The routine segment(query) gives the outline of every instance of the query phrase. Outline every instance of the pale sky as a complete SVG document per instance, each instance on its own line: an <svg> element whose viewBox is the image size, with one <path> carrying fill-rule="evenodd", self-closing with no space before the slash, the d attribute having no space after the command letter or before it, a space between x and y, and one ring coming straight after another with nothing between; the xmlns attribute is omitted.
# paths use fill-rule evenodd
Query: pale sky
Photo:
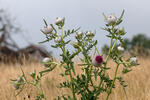
<svg viewBox="0 0 150 100"><path fill-rule="evenodd" d="M0 3L3 8L7 8L9 13L16 18L17 23L19 24L24 31L24 35L28 41L37 44L41 41L45 39L45 37L40 31L44 24L42 19L45 18L49 24L54 22L56 17L65 17L66 19L66 28L74 28L81 27L81 31L92 30L96 30L96 39L98 40L99 44L99 49L106 43L108 43L108 39L105 36L107 33L99 28L103 27L105 23L102 14L103 12L107 15L111 13L115 13L119 17L123 9L125 9L124 21L121 26L125 26L124 27L126 31L127 32L126 37L130 38L134 35L138 33L144 33L150 36L150 0L1 0ZM18 42L22 47L26 45L26 42L21 39L20 36L16 36ZM44 45L50 49L48 43L44 44Z"/></svg>

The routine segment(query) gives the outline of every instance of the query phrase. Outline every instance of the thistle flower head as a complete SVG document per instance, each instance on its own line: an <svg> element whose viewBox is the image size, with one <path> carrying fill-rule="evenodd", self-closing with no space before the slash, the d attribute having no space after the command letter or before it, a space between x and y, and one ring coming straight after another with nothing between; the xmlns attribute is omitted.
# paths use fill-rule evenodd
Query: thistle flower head
<svg viewBox="0 0 150 100"><path fill-rule="evenodd" d="M45 26L43 30L42 30L44 34L48 34L52 33L53 29L52 26L46 26L46 28Z"/></svg>
<svg viewBox="0 0 150 100"><path fill-rule="evenodd" d="M124 51L124 47L120 46L117 47L118 51L124 52L122 51Z"/></svg>
<svg viewBox="0 0 150 100"><path fill-rule="evenodd" d="M44 67L49 67L51 65L47 62L50 62L52 60L48 57L45 57L42 61L43 64L44 62ZM32 74L33 76L33 73ZM31 74L30 73L30 75L31 75Z"/></svg>
<svg viewBox="0 0 150 100"><path fill-rule="evenodd" d="M18 81L14 81L13 85L16 90L19 89L19 85Z"/></svg>
<svg viewBox="0 0 150 100"><path fill-rule="evenodd" d="M56 26L57 25L61 24L64 20L64 18L61 18L57 17L55 21Z"/></svg>
<svg viewBox="0 0 150 100"><path fill-rule="evenodd" d="M75 48L79 48L77 39L76 41L72 42L73 47Z"/></svg>
<svg viewBox="0 0 150 100"><path fill-rule="evenodd" d="M55 39L56 44L57 43L60 43L61 41L61 37L59 36L58 35Z"/></svg>
<svg viewBox="0 0 150 100"><path fill-rule="evenodd" d="M84 33L80 32L77 32L76 35L78 36L80 36Z"/></svg>
<svg viewBox="0 0 150 100"><path fill-rule="evenodd" d="M97 55L97 57L96 55L92 61L92 64L97 67L101 66L103 62L103 57L99 55Z"/></svg>
<svg viewBox="0 0 150 100"><path fill-rule="evenodd" d="M88 35L88 36L93 34L93 33L89 31L85 34L87 35Z"/></svg>
<svg viewBox="0 0 150 100"><path fill-rule="evenodd" d="M78 38L82 38L83 33L81 32L77 32L75 37Z"/></svg>
<svg viewBox="0 0 150 100"><path fill-rule="evenodd" d="M30 76L34 78L35 78L35 72L30 72Z"/></svg>
<svg viewBox="0 0 150 100"><path fill-rule="evenodd" d="M21 82L22 81L22 77L19 76L17 79L17 82Z"/></svg>
<svg viewBox="0 0 150 100"><path fill-rule="evenodd" d="M138 65L138 59L135 57L131 57L130 60L131 63L135 65Z"/></svg>
<svg viewBox="0 0 150 100"><path fill-rule="evenodd" d="M86 34L86 36L90 37L88 38L92 38L96 35L92 32L88 31Z"/></svg>
<svg viewBox="0 0 150 100"><path fill-rule="evenodd" d="M117 16L116 18L115 14L110 14L107 18L107 23L110 24L115 23L117 20Z"/></svg>
<svg viewBox="0 0 150 100"><path fill-rule="evenodd" d="M44 63L46 63L50 61L50 58L49 57L45 57L42 61Z"/></svg>

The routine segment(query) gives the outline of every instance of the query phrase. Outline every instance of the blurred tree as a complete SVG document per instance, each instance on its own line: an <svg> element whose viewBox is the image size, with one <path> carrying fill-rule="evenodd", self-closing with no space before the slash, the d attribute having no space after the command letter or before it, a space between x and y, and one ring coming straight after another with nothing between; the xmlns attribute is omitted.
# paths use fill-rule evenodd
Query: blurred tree
<svg viewBox="0 0 150 100"><path fill-rule="evenodd" d="M30 57L34 58L31 60L41 60L40 58L44 57L51 56L51 52L49 52L43 48L35 45L33 44L28 44L30 45L24 48L19 48L19 47L12 37L13 35L18 33L21 34L22 34L22 32L19 26L18 27L15 21L16 20L12 18L11 15L8 14L7 11L1 8L0 9L0 61L5 62L3 63L16 62L21 62L21 60L25 59L29 59L29 57ZM23 36L22 38L24 38ZM24 59L21 59L22 58Z"/></svg>
<svg viewBox="0 0 150 100"><path fill-rule="evenodd" d="M123 45L126 51L130 53L131 55L135 55L144 56L142 55L148 56L150 53L150 38L149 38L145 35L141 33L139 34L138 34L132 37L134 38L130 39L126 38L124 40L124 44ZM109 46L108 45L104 45L102 48L103 53L106 54L105 52L109 52L108 51Z"/></svg>
<svg viewBox="0 0 150 100"><path fill-rule="evenodd" d="M150 51L149 53L150 47L150 37L149 39L146 35L142 34L137 34L139 35L135 35L132 39L129 44L126 45L131 45L132 52L130 53L140 55L145 55L145 56L149 55ZM129 47L128 49L130 49Z"/></svg>
<svg viewBox="0 0 150 100"><path fill-rule="evenodd" d="M9 14L7 14L7 11L3 9L0 9L0 47L6 46L10 48L16 49L20 49L19 48L18 46L12 38L12 36L11 38L12 34L17 33L20 31L20 28L16 26L14 18L13 20Z"/></svg>

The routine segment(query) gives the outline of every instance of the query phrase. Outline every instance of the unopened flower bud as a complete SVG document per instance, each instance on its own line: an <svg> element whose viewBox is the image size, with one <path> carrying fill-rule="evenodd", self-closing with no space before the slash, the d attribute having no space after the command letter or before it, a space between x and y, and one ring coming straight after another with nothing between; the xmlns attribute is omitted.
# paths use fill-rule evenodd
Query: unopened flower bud
<svg viewBox="0 0 150 100"><path fill-rule="evenodd" d="M130 60L131 63L135 65L138 65L138 61L136 57L131 57Z"/></svg>
<svg viewBox="0 0 150 100"><path fill-rule="evenodd" d="M53 29L52 26L48 26L44 27L43 31L42 29L43 33L48 34L52 33Z"/></svg>
<svg viewBox="0 0 150 100"><path fill-rule="evenodd" d="M73 41L75 42L72 42L73 47L75 48L79 48L78 43L78 41Z"/></svg>
<svg viewBox="0 0 150 100"><path fill-rule="evenodd" d="M86 35L91 35L91 32L88 31Z"/></svg>
<svg viewBox="0 0 150 100"><path fill-rule="evenodd" d="M13 85L16 90L19 89L19 85L18 81L14 81Z"/></svg>
<svg viewBox="0 0 150 100"><path fill-rule="evenodd" d="M95 34L92 32L89 31L85 34L90 37L94 37Z"/></svg>
<svg viewBox="0 0 150 100"><path fill-rule="evenodd" d="M121 30L119 27L117 31L118 35L125 35L126 33L123 27Z"/></svg>
<svg viewBox="0 0 150 100"><path fill-rule="evenodd" d="M57 43L60 43L61 41L61 37L59 36L58 35L55 39L56 44Z"/></svg>
<svg viewBox="0 0 150 100"><path fill-rule="evenodd" d="M117 47L118 51L119 51L123 52L124 50L125 49L121 46L119 46Z"/></svg>
<svg viewBox="0 0 150 100"><path fill-rule="evenodd" d="M42 62L42 64L43 62L45 67L49 67L51 65L47 62L50 62L52 60L48 57L47 57L43 59Z"/></svg>
<svg viewBox="0 0 150 100"><path fill-rule="evenodd" d="M96 55L92 61L92 64L96 67L98 67L102 65L103 61L103 57L98 55L97 56Z"/></svg>
<svg viewBox="0 0 150 100"><path fill-rule="evenodd" d="M45 57L42 61L44 63L46 63L50 61L50 58L49 57Z"/></svg>
<svg viewBox="0 0 150 100"><path fill-rule="evenodd" d="M17 79L17 82L21 82L22 81L22 77L19 76Z"/></svg>
<svg viewBox="0 0 150 100"><path fill-rule="evenodd" d="M110 14L107 18L107 23L110 24L115 23L117 20L117 16L116 18L115 14Z"/></svg>
<svg viewBox="0 0 150 100"><path fill-rule="evenodd" d="M64 20L64 18L61 18L57 17L55 21L56 26L57 25L61 24Z"/></svg>
<svg viewBox="0 0 150 100"><path fill-rule="evenodd" d="M30 76L33 78L35 78L35 72L30 72Z"/></svg>
<svg viewBox="0 0 150 100"><path fill-rule="evenodd" d="M83 34L82 32L77 32L76 34L76 38L81 38Z"/></svg>

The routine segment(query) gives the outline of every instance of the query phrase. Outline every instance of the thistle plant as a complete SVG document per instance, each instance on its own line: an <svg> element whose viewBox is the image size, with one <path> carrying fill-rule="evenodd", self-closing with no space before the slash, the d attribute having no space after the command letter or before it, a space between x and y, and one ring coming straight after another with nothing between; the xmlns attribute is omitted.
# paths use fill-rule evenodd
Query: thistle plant
<svg viewBox="0 0 150 100"><path fill-rule="evenodd" d="M119 18L117 18L114 13L108 16L108 17L104 14L103 14L106 22L106 26L102 29L108 32L107 37L110 38L110 43L109 50L105 58L103 54L100 54L99 50L97 47L98 40L94 40L94 35L95 37L96 33L91 31L79 32L80 28L69 30L64 30L65 20L64 18L56 18L55 24L50 24L49 26L45 20L44 21L45 24L44 29L40 30L45 34L46 38L47 39L39 43L51 42L49 41L54 41L54 44L50 46L57 49L60 49L61 51L60 55L61 59L60 61L56 61L52 59L48 58L43 59L43 64L46 68L44 70L39 72L39 73L34 72L29 75L32 77L33 81L28 81L23 71L22 69L22 71L23 75L20 76L21 80L13 80L14 86L15 88L20 90L18 94L24 89L24 85L29 84L30 84L36 87L39 91L39 95L37 95L37 100L47 99L46 98L42 89L40 82L43 76L51 72L57 67L62 70L61 71L61 75L63 79L64 77L64 82L60 83L59 88L69 88L71 91L72 95L66 94L62 94L61 96L57 96L55 100L78 100L76 99L83 100L98 100L99 96L104 93L107 93L106 100L108 100L110 95L111 94L113 89L116 87L115 83L118 79L125 92L125 87L128 85L126 85L124 80L123 79L123 75L129 72L130 72L132 67L138 65L138 62L136 57L130 57L128 58L123 56L124 51L125 49L123 48L124 42L123 37L126 33L124 29L125 28L120 29L119 26L123 20L122 19L124 14L124 10ZM108 75L108 70L112 69L112 67L107 65L109 63L110 59L115 63L113 66L113 69L115 69L114 75L111 79ZM77 63L79 68L82 70L82 73L77 74L75 63ZM74 62L74 57L79 57L81 61L79 62L81 63ZM68 49L68 45L72 45L74 49L72 50ZM120 67L122 71L117 72ZM114 67L114 65L116 65L116 67Z"/></svg>

